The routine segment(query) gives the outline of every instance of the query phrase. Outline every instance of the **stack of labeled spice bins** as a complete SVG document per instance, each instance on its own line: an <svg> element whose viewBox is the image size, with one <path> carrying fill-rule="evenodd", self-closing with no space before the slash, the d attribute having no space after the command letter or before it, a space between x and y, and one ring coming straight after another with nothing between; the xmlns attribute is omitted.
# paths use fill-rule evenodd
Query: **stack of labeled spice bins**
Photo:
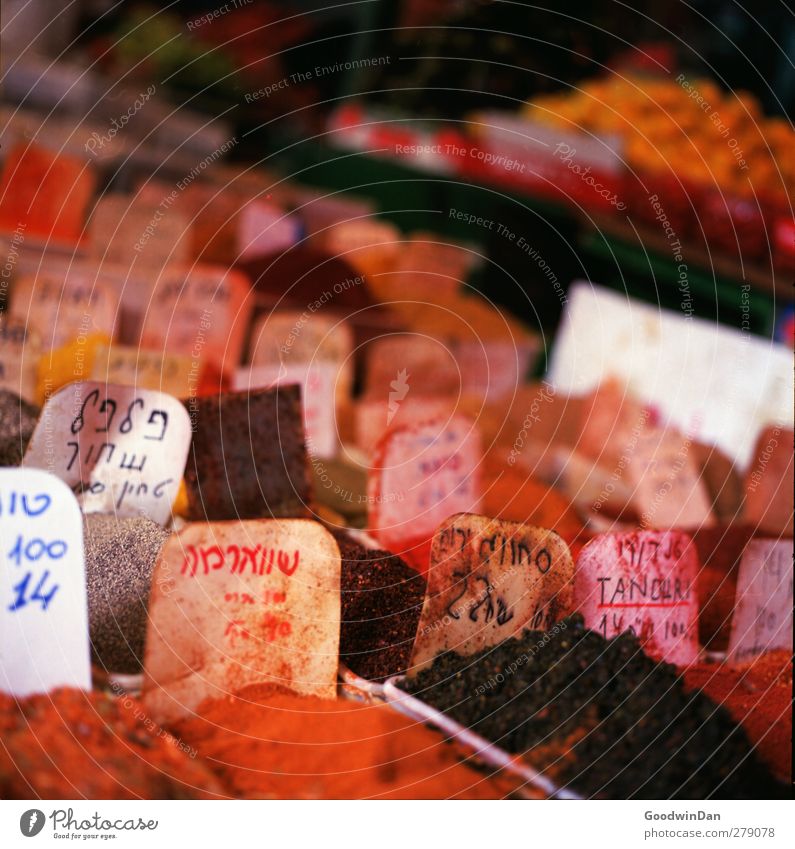
<svg viewBox="0 0 795 849"><path fill-rule="evenodd" d="M407 232L365 210L314 229L281 197L292 249L242 262L224 256L208 217L171 262L166 218L143 244L153 271L134 298L92 244L66 265L25 242L0 322L0 634L0 796L14 798L739 798L780 796L790 779L792 610L792 355L777 346L628 300L595 285L572 283L544 380L528 379L541 348L538 334L463 285L473 250L431 233ZM174 206L185 221L221 195L233 238L258 209L250 196L198 181ZM640 315L660 332L642 334L643 356L627 348ZM655 380L638 378L628 362L660 363ZM144 191L128 224L151 219ZM708 382L691 361L694 353L713 364ZM727 385L732 387L735 415L720 415ZM108 255L132 243L128 232Z"/></svg>

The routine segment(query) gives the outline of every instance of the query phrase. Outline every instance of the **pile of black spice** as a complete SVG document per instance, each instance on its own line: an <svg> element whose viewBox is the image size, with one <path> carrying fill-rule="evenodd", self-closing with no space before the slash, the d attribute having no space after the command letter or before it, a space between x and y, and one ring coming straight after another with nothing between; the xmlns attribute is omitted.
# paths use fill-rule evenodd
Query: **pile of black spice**
<svg viewBox="0 0 795 849"><path fill-rule="evenodd" d="M620 798L776 798L783 790L757 758L743 729L734 723L727 712L699 691L687 693L674 666L654 661L644 654L635 636L628 632L609 640L585 628L581 616L573 615L546 633L532 631L466 658L450 651L437 657L431 666L403 683L404 689L512 753L525 755L529 763L559 784L587 797Z"/></svg>
<svg viewBox="0 0 795 849"><path fill-rule="evenodd" d="M424 578L397 556L382 550L368 549L343 533L335 533L341 554L341 594L342 616L340 647L340 658L357 676L374 681L382 681L393 675L404 673L408 666L423 604L426 583Z"/></svg>

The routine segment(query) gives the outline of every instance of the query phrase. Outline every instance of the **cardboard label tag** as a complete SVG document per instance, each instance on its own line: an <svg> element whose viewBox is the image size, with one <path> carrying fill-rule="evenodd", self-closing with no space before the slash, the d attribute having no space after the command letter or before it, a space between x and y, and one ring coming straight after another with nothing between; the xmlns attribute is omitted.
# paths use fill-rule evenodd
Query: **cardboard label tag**
<svg viewBox="0 0 795 849"><path fill-rule="evenodd" d="M57 392L45 404L23 460L23 466L44 469L57 475L78 493L78 498L85 512L112 512L123 517L143 515L162 525L168 523L184 470L191 438L190 421L187 410L178 400L161 392L86 381L69 384Z"/></svg>
<svg viewBox="0 0 795 849"><path fill-rule="evenodd" d="M86 212L94 192L96 181L93 171L84 158L55 152L43 145L31 142L28 137L13 146L5 155L0 183L0 195L3 199L0 209L0 228L11 231L23 224L26 234L38 234L54 242L78 243L82 235ZM35 134L39 133L46 121L36 121ZM57 146L62 149L64 142L63 138L57 138Z"/></svg>
<svg viewBox="0 0 795 849"><path fill-rule="evenodd" d="M793 623L793 540L753 539L746 547L740 564L728 656L729 663L741 663L765 652L780 649L792 651L793 643L792 629Z"/></svg>
<svg viewBox="0 0 795 849"><path fill-rule="evenodd" d="M239 365L252 304L248 279L240 272L220 266L204 265L194 265L186 267L172 267L165 270L156 283L151 303L145 317L141 334L141 345L147 348L180 354L202 363L208 362L225 373L232 373Z"/></svg>
<svg viewBox="0 0 795 849"><path fill-rule="evenodd" d="M31 403L35 403L37 396L37 370L40 348L37 337L22 324L15 320L7 321L0 315L0 388L9 390Z"/></svg>
<svg viewBox="0 0 795 849"><path fill-rule="evenodd" d="M233 377L233 390L242 391L294 384L300 385L307 450L311 455L328 458L336 456L338 444L335 414L335 401L337 369L333 363L314 362L310 363L290 363L282 365L264 365L238 370Z"/></svg>
<svg viewBox="0 0 795 849"><path fill-rule="evenodd" d="M513 396L523 384L532 361L534 361L541 349L541 339L537 339L517 341L461 340L455 346L455 356L461 375L463 392L492 400Z"/></svg>
<svg viewBox="0 0 795 849"><path fill-rule="evenodd" d="M63 686L91 689L91 683L82 517L74 496L58 477L36 469L0 469L0 690L21 697Z"/></svg>
<svg viewBox="0 0 795 849"><path fill-rule="evenodd" d="M195 389L199 376L190 357L171 353L128 346L115 345L111 346L103 345L96 349L90 378L103 383L157 390L178 398L187 398L190 394L192 384Z"/></svg>
<svg viewBox="0 0 795 849"><path fill-rule="evenodd" d="M409 394L424 394L436 397L443 394L460 395L462 378L452 352L439 340L430 338L421 334L391 334L372 343L367 348L367 368L365 382L365 394L372 397L379 396L401 401Z"/></svg>
<svg viewBox="0 0 795 849"><path fill-rule="evenodd" d="M137 268L157 273L167 264L188 262L190 258L190 219L175 208L167 208L162 202L170 192L166 191L156 202L150 203L129 195L107 194L99 198L91 216L89 227L90 251L104 265L108 263L117 265L123 269Z"/></svg>
<svg viewBox="0 0 795 849"><path fill-rule="evenodd" d="M310 315L296 311L277 311L264 316L255 323L251 338L252 342L251 365L273 365L288 361L299 361L306 362L317 360L342 363L349 358L353 349L353 334L348 324L343 321L316 313Z"/></svg>
<svg viewBox="0 0 795 849"><path fill-rule="evenodd" d="M583 614L587 626L609 639L629 629L637 635L647 654L654 658L682 666L695 662L698 655L698 601L696 585L698 562L695 546L686 534L674 531L640 531L599 535L583 548L577 560L575 587L575 608Z"/></svg>
<svg viewBox="0 0 795 849"><path fill-rule="evenodd" d="M153 578L144 667L144 701L156 721L165 722L195 710L204 699L227 696L254 682L279 684L300 693L335 698L340 626L340 552L332 536L318 523L307 520L268 520L191 524L168 541L161 552Z"/></svg>
<svg viewBox="0 0 795 849"><path fill-rule="evenodd" d="M412 656L412 674L430 663L438 653L450 650L465 654L472 654L520 633L523 629L546 630L570 612L573 597L574 565L566 543L554 531L470 514L450 516L437 530L433 539L427 590Z"/></svg>
<svg viewBox="0 0 795 849"><path fill-rule="evenodd" d="M324 239L326 251L348 262L367 276L375 277L392 269L403 243L401 232L394 224L371 217L342 222L331 227L327 232Z"/></svg>
<svg viewBox="0 0 795 849"><path fill-rule="evenodd" d="M355 405L355 421L356 443L369 457L388 429L409 425L413 422L440 418L445 421L455 413L458 398L449 396L436 397L424 395L407 395L401 402L396 399L401 393L400 382L396 381L399 390L393 390L392 402L390 403L388 394L374 397L365 397L358 400Z"/></svg>
<svg viewBox="0 0 795 849"><path fill-rule="evenodd" d="M399 550L400 545L410 540L429 539L441 522L450 515L463 512L478 513L482 497L480 479L481 451L480 436L474 424L467 418L457 415L447 419L435 419L393 430L386 435L376 450L368 477L367 487L369 527L374 537L388 550Z"/></svg>
<svg viewBox="0 0 795 849"><path fill-rule="evenodd" d="M628 465L627 476L633 491L632 499L643 527L664 529L709 527L715 523L705 485L698 472L694 462L695 447L681 435L655 428L648 428L638 435L636 446Z"/></svg>
<svg viewBox="0 0 795 849"><path fill-rule="evenodd" d="M681 311L670 311L582 281L575 281L568 289L565 315L556 336L547 377L557 390L574 395L583 395L613 376L642 402L659 410L662 425L671 424L700 441L717 446L742 467L749 465L755 434L772 420L791 428L793 421L792 386L792 352L785 347L729 327L693 317L691 304L685 302Z"/></svg>
<svg viewBox="0 0 795 849"><path fill-rule="evenodd" d="M300 236L300 220L296 217L288 214L273 204L255 200L246 204L240 212L237 223L237 244L239 261L245 260L285 250L295 244Z"/></svg>
<svg viewBox="0 0 795 849"><path fill-rule="evenodd" d="M334 363L338 369L335 380L337 401L342 402L350 396L353 380L353 332L346 322L317 313L310 314L290 310L274 312L264 316L255 323L251 336L251 366L270 366L294 363Z"/></svg>
<svg viewBox="0 0 795 849"><path fill-rule="evenodd" d="M747 469L744 482L745 498L743 508L743 521L771 536L793 536L793 496L795 469L793 462L794 435L792 429L771 424L760 432L753 454L754 459Z"/></svg>
<svg viewBox="0 0 795 849"><path fill-rule="evenodd" d="M46 350L59 348L77 339L99 332L113 339L117 308L117 299L111 286L97 277L97 268L73 263L60 269L56 265L44 267L35 275L21 276L14 284L10 315L36 333Z"/></svg>

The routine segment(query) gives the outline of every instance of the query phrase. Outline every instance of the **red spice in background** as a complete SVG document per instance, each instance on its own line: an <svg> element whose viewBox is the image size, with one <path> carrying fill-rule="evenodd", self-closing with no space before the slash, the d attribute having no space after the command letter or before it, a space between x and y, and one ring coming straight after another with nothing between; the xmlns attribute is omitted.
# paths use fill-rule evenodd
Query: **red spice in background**
<svg viewBox="0 0 795 849"><path fill-rule="evenodd" d="M703 527L690 532L698 554L700 567L697 584L700 609L699 618L699 640L704 647L716 651L725 651L728 647L735 599L738 570L743 550L754 534L754 528L749 525L719 525L714 527Z"/></svg>
<svg viewBox="0 0 795 849"><path fill-rule="evenodd" d="M780 780L790 782L792 777L792 657L787 651L776 651L762 655L749 664L739 667L722 664L696 664L683 671L687 689L700 689L716 702L723 704L734 720L742 724L751 742L756 747L760 757Z"/></svg>

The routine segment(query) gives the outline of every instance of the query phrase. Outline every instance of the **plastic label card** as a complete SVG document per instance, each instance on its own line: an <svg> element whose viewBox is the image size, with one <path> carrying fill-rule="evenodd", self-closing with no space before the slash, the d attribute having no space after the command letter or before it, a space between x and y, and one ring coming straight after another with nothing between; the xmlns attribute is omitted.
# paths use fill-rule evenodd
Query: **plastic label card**
<svg viewBox="0 0 795 849"><path fill-rule="evenodd" d="M145 315L141 336L141 345L147 348L180 354L203 363L208 362L225 373L231 373L239 365L252 306L248 278L240 272L216 265L193 265L182 267L169 267L162 273L155 286L150 304Z"/></svg>
<svg viewBox="0 0 795 849"><path fill-rule="evenodd" d="M366 396L357 400L355 406L355 425L356 443L369 457L387 430L409 425L413 422L435 419L447 420L455 413L458 400L456 396L442 396L438 397L406 394L403 400L398 400L404 390L400 381L394 381L396 388L387 393L372 397Z"/></svg>
<svg viewBox="0 0 795 849"><path fill-rule="evenodd" d="M104 345L97 348L94 357L91 379L105 383L162 391L177 398L186 398L196 389L199 379L199 369L190 357L156 350L149 350L132 346Z"/></svg>
<svg viewBox="0 0 795 849"><path fill-rule="evenodd" d="M757 440L752 462L747 469L744 482L745 497L743 511L743 521L770 536L793 536L793 496L795 469L793 462L793 429L772 425L762 429Z"/></svg>
<svg viewBox="0 0 795 849"><path fill-rule="evenodd" d="M740 564L728 656L730 662L741 663L765 652L780 649L793 651L793 540L753 539L747 545Z"/></svg>
<svg viewBox="0 0 795 849"><path fill-rule="evenodd" d="M163 203L168 197L167 191L157 203L146 202L135 196L112 194L106 194L97 201L89 223L90 250L99 262L117 265L122 269L146 270L147 274L157 274L165 265L188 262L190 258L190 220L178 210Z"/></svg>
<svg viewBox="0 0 795 849"><path fill-rule="evenodd" d="M299 240L301 233L301 222L296 216L287 214L276 206L262 201L254 200L245 205L237 218L237 250L239 261L249 260L256 257L287 250Z"/></svg>
<svg viewBox="0 0 795 849"><path fill-rule="evenodd" d="M574 564L566 543L554 531L470 514L457 514L445 521L434 534L426 595L412 657L412 674L429 664L438 653L450 650L463 654L471 654L499 643L525 629L547 630L571 611L573 594Z"/></svg>
<svg viewBox="0 0 795 849"><path fill-rule="evenodd" d="M144 667L143 700L156 721L165 722L194 711L204 699L228 696L250 684L269 683L284 686L299 693L335 698L340 632L340 552L332 536L319 523L301 519L236 521L191 524L165 544L153 577Z"/></svg>
<svg viewBox="0 0 795 849"><path fill-rule="evenodd" d="M58 477L36 469L0 469L0 689L19 697L46 692L63 685L90 690L91 681L82 516L74 495Z"/></svg>
<svg viewBox="0 0 795 849"><path fill-rule="evenodd" d="M473 422L463 416L454 416L448 419L434 419L389 431L376 450L368 477L368 499L369 527L373 535L388 550L398 550L406 541L430 538L439 524L452 514L463 512L479 512L482 496L480 480L481 450L480 436Z"/></svg>
<svg viewBox="0 0 795 849"><path fill-rule="evenodd" d="M191 438L190 420L186 409L178 400L162 392L87 381L70 384L53 395L46 403L23 459L23 466L44 469L60 477L75 491L85 512L111 512L121 516L145 516L162 525L168 522L184 471Z"/></svg>
<svg viewBox="0 0 795 849"><path fill-rule="evenodd" d="M668 529L677 527L686 528L697 528L714 525L714 519L705 485L699 474L694 461L695 448L679 434L654 428L648 428L638 435L635 447L627 464L627 481L632 489L632 500L644 528Z"/></svg>
<svg viewBox="0 0 795 849"><path fill-rule="evenodd" d="M690 537L678 531L640 531L599 535L583 548L577 560L575 586L575 609L583 614L586 625L608 639L630 629L637 635L646 653L654 658L682 666L695 662L698 655L698 605L697 590L698 556Z"/></svg>
<svg viewBox="0 0 795 849"><path fill-rule="evenodd" d="M61 268L54 264L43 268L35 275L26 275L15 281L10 312L11 316L37 334L46 350L59 348L76 340L98 333L113 339L117 315L118 299L111 285L99 275L96 267L80 264L65 265Z"/></svg>

